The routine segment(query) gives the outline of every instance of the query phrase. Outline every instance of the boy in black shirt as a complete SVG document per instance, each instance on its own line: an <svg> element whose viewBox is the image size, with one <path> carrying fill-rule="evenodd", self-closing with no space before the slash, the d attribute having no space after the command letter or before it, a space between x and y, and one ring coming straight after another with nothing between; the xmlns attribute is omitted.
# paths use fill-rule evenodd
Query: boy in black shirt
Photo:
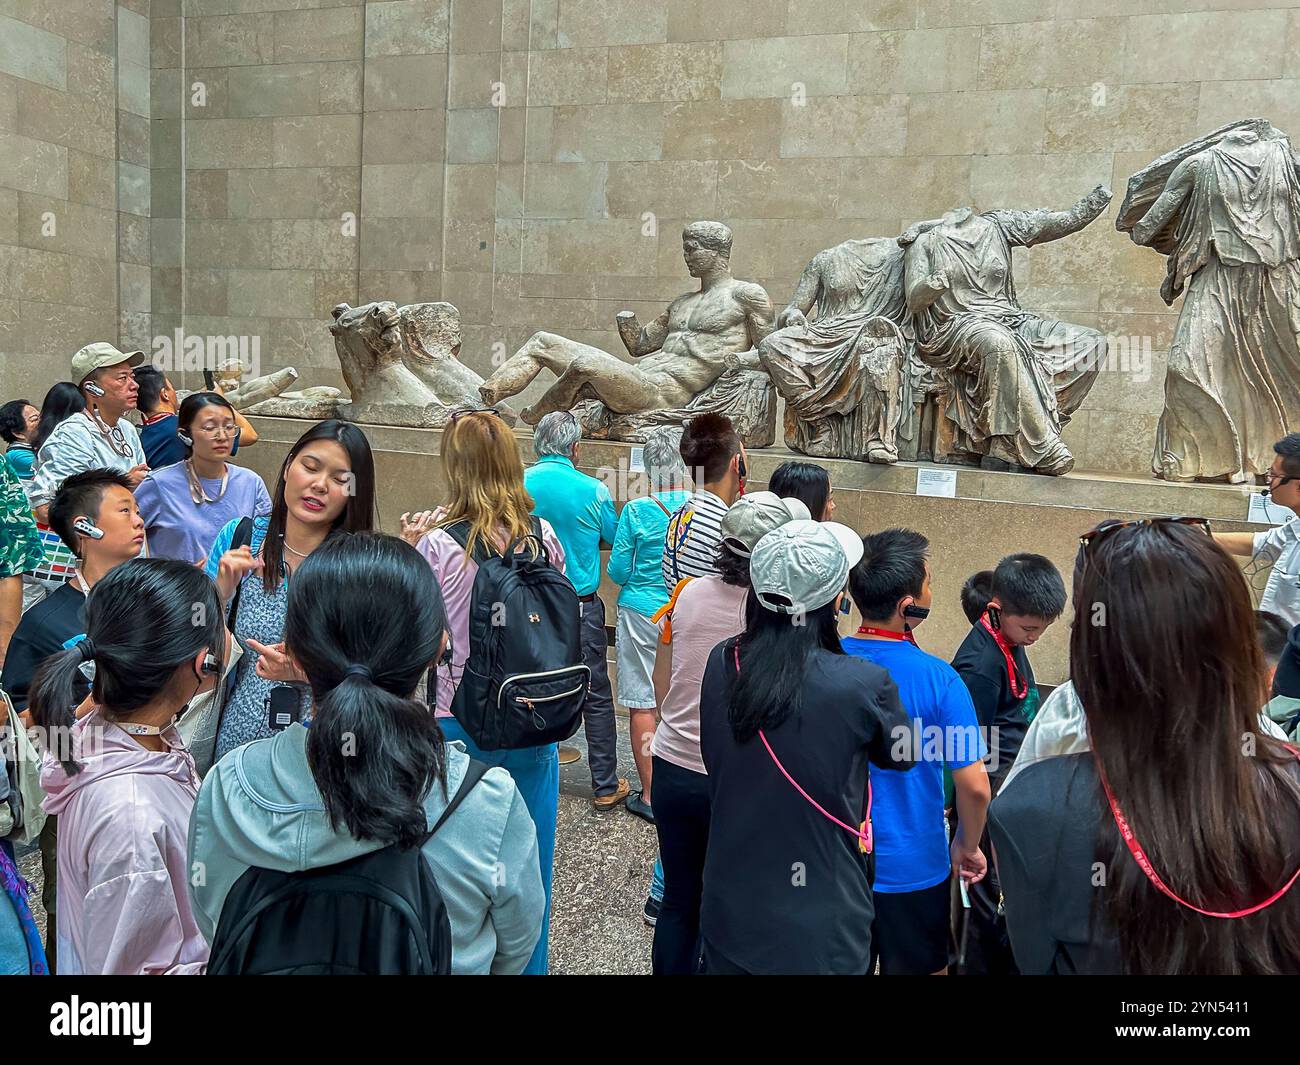
<svg viewBox="0 0 1300 1065"><path fill-rule="evenodd" d="M1039 703L1039 695L1026 651L1061 615L1066 605L1066 590L1060 573L1051 561L1041 555L1022 553L1004 557L994 571L988 604L955 655L952 664L969 691L990 752L988 773L994 796L1014 762ZM994 868L969 890L970 912L964 973L972 974L1010 974L1016 972L1000 904L1001 891ZM987 831L980 847L990 854Z"/></svg>
<svg viewBox="0 0 1300 1065"><path fill-rule="evenodd" d="M89 589L115 566L139 554L145 542L145 526L137 508L131 484L124 473L103 469L94 469L66 477L48 506L49 524L79 560L74 576L24 614L15 631L0 676L0 684L12 699L16 710L26 712L33 674L45 659L85 637L84 606ZM40 844L44 877L42 901L47 913L46 952L50 973L56 972L56 817L49 816L41 833ZM90 692L89 678L77 693L81 699Z"/></svg>

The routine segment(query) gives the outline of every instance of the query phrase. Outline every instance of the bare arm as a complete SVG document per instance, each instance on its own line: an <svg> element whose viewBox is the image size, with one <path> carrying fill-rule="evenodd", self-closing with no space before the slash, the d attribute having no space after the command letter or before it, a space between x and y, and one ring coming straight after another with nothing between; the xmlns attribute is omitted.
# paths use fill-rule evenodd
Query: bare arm
<svg viewBox="0 0 1300 1065"><path fill-rule="evenodd" d="M629 354L636 359L660 350L668 332L670 310L665 310L662 314L642 329L634 311L621 311L616 317L618 332Z"/></svg>
<svg viewBox="0 0 1300 1065"><path fill-rule="evenodd" d="M11 637L19 622L22 612L22 575L15 574L0 580L0 665L2 665Z"/></svg>
<svg viewBox="0 0 1300 1065"><path fill-rule="evenodd" d="M670 685L672 665L672 653L671 644L665 644L657 643L655 661L652 672L652 685L654 690L657 706L663 707Z"/></svg>
<svg viewBox="0 0 1300 1065"><path fill-rule="evenodd" d="M1030 246L1059 239L1081 230L1101 214L1112 199L1112 192L1104 185L1099 185L1066 210L1041 209L1024 212L989 212L995 216L1001 214L1015 217L1014 232L1008 234L1012 243Z"/></svg>
<svg viewBox="0 0 1300 1065"><path fill-rule="evenodd" d="M987 857L982 852L979 845L984 829L992 790L983 762L978 761L952 771L959 829L953 839L951 850L955 875L970 884L981 880L987 874Z"/></svg>
<svg viewBox="0 0 1300 1065"><path fill-rule="evenodd" d="M1254 544L1255 534L1243 532L1235 533L1214 533L1213 538L1216 543L1230 554L1249 557L1254 554Z"/></svg>
<svg viewBox="0 0 1300 1065"><path fill-rule="evenodd" d="M747 331L750 349L757 347L760 341L772 332L775 326L773 307L766 291L759 284L743 283L737 287L736 297L745 309Z"/></svg>
<svg viewBox="0 0 1300 1065"><path fill-rule="evenodd" d="M257 431L251 424L237 409L234 413L234 419L240 432L239 443L241 447L247 447L256 444L259 439Z"/></svg>
<svg viewBox="0 0 1300 1065"><path fill-rule="evenodd" d="M778 316L776 322L777 328L785 328L796 325L806 324L806 318L816 303L821 289L819 256L812 260L802 272L790 302Z"/></svg>

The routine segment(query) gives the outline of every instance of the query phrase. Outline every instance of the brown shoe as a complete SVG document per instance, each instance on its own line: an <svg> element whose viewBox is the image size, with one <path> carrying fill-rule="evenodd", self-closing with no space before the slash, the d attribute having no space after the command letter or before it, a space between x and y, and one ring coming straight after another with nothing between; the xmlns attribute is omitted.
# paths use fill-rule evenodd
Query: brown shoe
<svg viewBox="0 0 1300 1065"><path fill-rule="evenodd" d="M615 792L605 796L594 797L592 801L595 809L603 811L612 809L626 800L631 790L627 779L620 778Z"/></svg>
<svg viewBox="0 0 1300 1065"><path fill-rule="evenodd" d="M558 745L558 761L560 765L567 765L575 763L582 758L580 750L575 747L563 744Z"/></svg>

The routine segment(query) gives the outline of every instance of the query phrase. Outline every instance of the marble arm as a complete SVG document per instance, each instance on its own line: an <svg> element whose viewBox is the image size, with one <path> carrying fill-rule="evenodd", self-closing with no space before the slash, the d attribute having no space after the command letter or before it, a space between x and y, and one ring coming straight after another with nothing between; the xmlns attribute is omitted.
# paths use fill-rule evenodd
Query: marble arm
<svg viewBox="0 0 1300 1065"><path fill-rule="evenodd" d="M1147 245L1168 221L1173 217L1191 191L1196 163L1196 156L1192 156L1178 164L1170 174L1164 189L1141 219L1132 229L1130 236L1135 244Z"/></svg>
<svg viewBox="0 0 1300 1065"><path fill-rule="evenodd" d="M777 316L776 323L777 328L784 328L797 324L806 323L806 317L817 302L821 288L820 270L815 259L804 268L790 302Z"/></svg>
<svg viewBox="0 0 1300 1065"><path fill-rule="evenodd" d="M747 330L751 348L756 348L763 339L775 330L775 317L770 298L762 286L755 284L744 284L736 295L745 309Z"/></svg>
<svg viewBox="0 0 1300 1065"><path fill-rule="evenodd" d="M1112 198L1112 192L1104 185L1099 185L1066 210L1041 209L1025 212L1025 231L1023 244L1030 246L1059 239L1077 232L1085 227L1102 213Z"/></svg>
<svg viewBox="0 0 1300 1065"><path fill-rule="evenodd" d="M946 276L941 272L933 273L930 257L922 240L916 240L906 246L904 261L904 282L906 303L910 312L918 313L930 305L949 286Z"/></svg>
<svg viewBox="0 0 1300 1065"><path fill-rule="evenodd" d="M660 350L668 332L669 312L666 310L646 327L642 328L634 311L621 311L616 316L617 329L627 351L635 359Z"/></svg>

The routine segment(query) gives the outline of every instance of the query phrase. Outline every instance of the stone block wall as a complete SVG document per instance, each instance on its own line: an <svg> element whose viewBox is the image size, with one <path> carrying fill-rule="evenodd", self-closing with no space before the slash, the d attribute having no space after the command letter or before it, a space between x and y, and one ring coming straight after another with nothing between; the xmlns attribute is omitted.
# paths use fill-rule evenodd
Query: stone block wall
<svg viewBox="0 0 1300 1065"><path fill-rule="evenodd" d="M721 218L735 229L734 272L765 284L778 308L787 302L800 269L816 251L850 237L885 236L951 207L1064 206L1103 181L1121 198L1127 177L1160 153L1231 119L1260 114L1300 138L1300 11L1260 0L376 0L39 0L0 0L0 218L0 245L12 266L0 276L0 345L11 390L36 376L23 352L58 353L111 329L137 343L146 333L259 338L262 371L296 363L308 383L339 383L326 317L338 301L449 299L463 311L466 360L483 374L540 328L619 351L613 315L627 306L647 320L690 284L680 259L679 227L694 218ZM1111 362L1066 433L1081 468L1145 476L1163 392L1163 363L1176 315L1158 299L1164 261L1113 230L1114 207L1082 234L1017 255L1019 293L1026 308L1100 329L1120 340ZM41 199L64 203L74 241L53 246L30 237Z"/></svg>

